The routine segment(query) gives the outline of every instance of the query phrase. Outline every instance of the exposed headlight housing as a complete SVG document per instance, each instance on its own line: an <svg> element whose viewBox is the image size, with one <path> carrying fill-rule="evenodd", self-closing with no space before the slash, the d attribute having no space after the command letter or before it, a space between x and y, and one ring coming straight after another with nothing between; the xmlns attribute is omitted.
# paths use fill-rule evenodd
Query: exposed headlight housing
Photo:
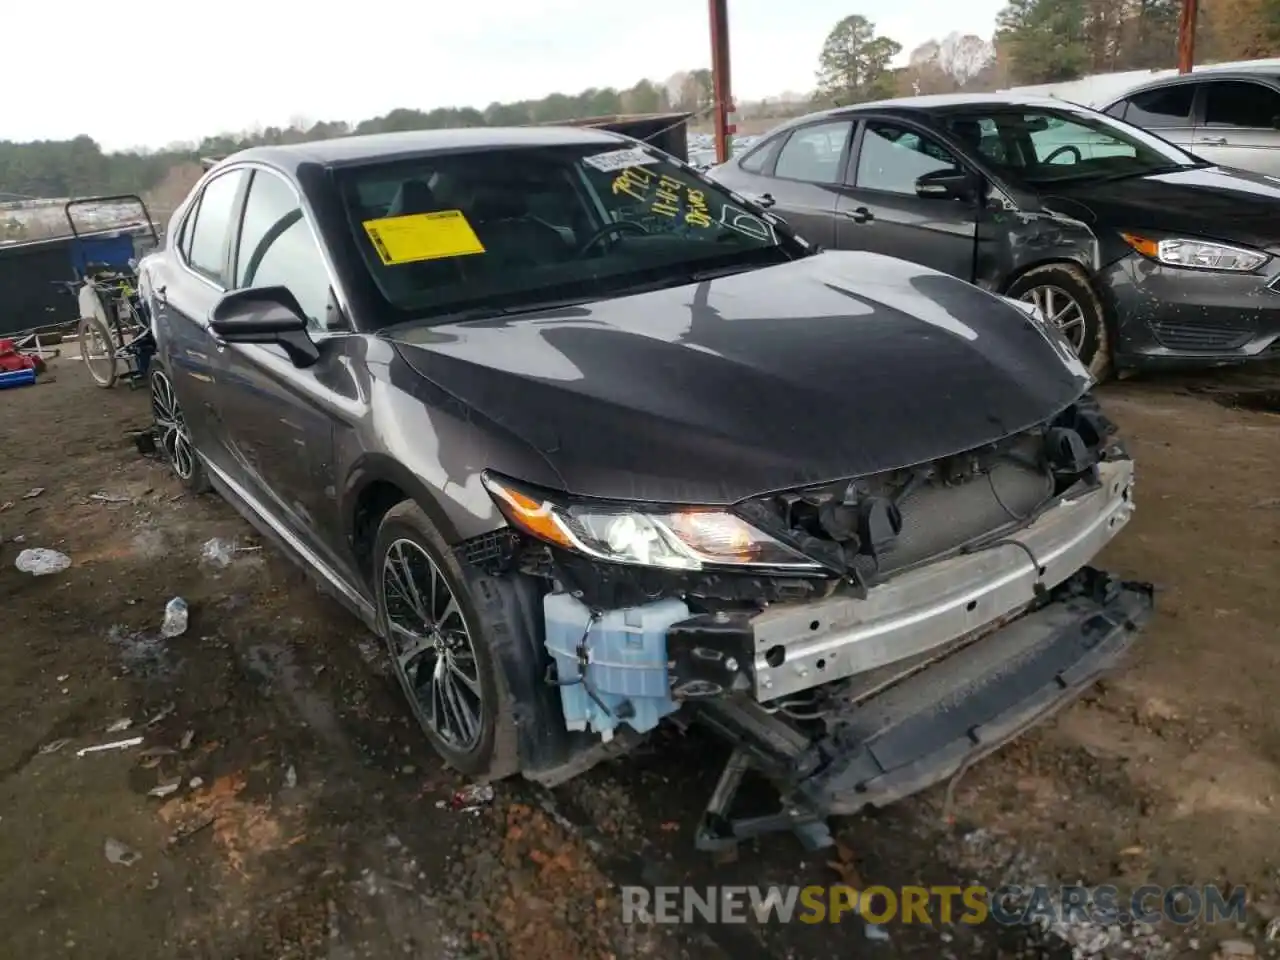
<svg viewBox="0 0 1280 960"><path fill-rule="evenodd" d="M601 561L678 570L700 570L706 567L767 568L800 571L818 571L824 568L724 509L712 507L678 507L583 500L537 490L486 471L481 480L508 522L519 531L548 543Z"/></svg>
<svg viewBox="0 0 1280 960"><path fill-rule="evenodd" d="M1263 252L1216 242L1186 238L1155 239L1131 233L1121 233L1122 237L1128 245L1141 254L1166 265L1195 269L1234 272L1251 272L1259 268L1271 258Z"/></svg>

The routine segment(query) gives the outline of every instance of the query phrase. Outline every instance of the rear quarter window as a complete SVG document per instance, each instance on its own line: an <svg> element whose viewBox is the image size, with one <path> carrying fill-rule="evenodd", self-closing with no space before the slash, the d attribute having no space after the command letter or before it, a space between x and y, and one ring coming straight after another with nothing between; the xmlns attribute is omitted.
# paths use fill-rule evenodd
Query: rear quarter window
<svg viewBox="0 0 1280 960"><path fill-rule="evenodd" d="M785 137L780 135L772 138L756 146L744 155L739 162L739 167L746 172L753 173L763 173L769 168Z"/></svg>

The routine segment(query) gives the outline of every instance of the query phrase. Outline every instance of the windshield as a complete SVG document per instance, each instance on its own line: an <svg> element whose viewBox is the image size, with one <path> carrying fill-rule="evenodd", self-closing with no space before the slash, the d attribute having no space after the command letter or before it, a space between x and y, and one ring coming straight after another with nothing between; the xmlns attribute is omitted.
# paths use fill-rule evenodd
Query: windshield
<svg viewBox="0 0 1280 960"><path fill-rule="evenodd" d="M1066 109L1026 109L1000 105L989 110L966 108L964 112L945 115L944 126L983 157L995 171L1013 180L1038 186L1056 183L1136 176L1204 165L1202 161L1153 135L1100 114Z"/></svg>
<svg viewBox="0 0 1280 960"><path fill-rule="evenodd" d="M751 213L725 190L657 150L622 142L449 153L341 171L341 189L362 258L378 290L398 315L391 320L449 318L476 311L510 312L558 302L591 300L699 280L709 273L745 269L787 261L812 251L792 237L780 233L775 217Z"/></svg>

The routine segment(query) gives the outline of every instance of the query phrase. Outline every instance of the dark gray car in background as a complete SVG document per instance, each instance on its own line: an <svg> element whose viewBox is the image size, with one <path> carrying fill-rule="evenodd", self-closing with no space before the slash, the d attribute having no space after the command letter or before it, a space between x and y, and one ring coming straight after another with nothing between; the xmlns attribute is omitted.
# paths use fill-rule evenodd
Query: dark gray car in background
<svg viewBox="0 0 1280 960"><path fill-rule="evenodd" d="M1122 583L1088 565L1133 511L1133 464L1091 395L1091 379L1059 332L1031 310L919 265L870 253L820 252L764 211L648 145L601 130L541 129L432 131L253 149L215 164L173 218L162 250L139 265L158 348L150 378L158 444L187 487L217 490L383 638L411 708L434 747L458 770L484 777L521 773L548 783L576 774L678 711L705 723L737 748L702 835L708 845L733 841L725 806L743 769L755 765L779 787L810 843L824 842L811 817L885 803L949 775L1080 694L1129 647L1152 605L1148 585Z"/></svg>
<svg viewBox="0 0 1280 960"><path fill-rule="evenodd" d="M796 119L765 136L753 150L709 171L712 177L784 217L802 236L828 249L873 251L918 262L1002 294L1033 303L1059 327L1095 377L1117 368L1235 363L1280 355L1280 180L1214 165L1130 124L1062 101L994 94L921 97L857 105Z"/></svg>

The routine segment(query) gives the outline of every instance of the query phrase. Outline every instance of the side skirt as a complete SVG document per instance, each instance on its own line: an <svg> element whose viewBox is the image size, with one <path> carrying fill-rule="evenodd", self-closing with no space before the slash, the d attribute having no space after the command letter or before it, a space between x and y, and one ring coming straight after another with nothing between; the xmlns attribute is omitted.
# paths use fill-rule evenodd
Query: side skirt
<svg viewBox="0 0 1280 960"><path fill-rule="evenodd" d="M200 456L212 484L219 494L231 504L242 517L306 572L323 592L335 598L364 623L368 629L376 633L376 611L373 603L261 506L259 501L210 460Z"/></svg>

